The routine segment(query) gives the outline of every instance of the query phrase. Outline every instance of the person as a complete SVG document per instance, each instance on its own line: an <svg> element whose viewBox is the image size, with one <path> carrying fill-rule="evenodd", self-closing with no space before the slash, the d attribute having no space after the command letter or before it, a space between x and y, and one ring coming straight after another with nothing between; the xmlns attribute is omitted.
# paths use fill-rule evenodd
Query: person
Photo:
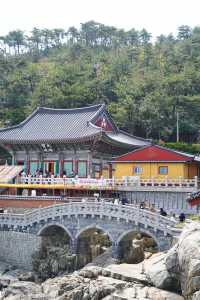
<svg viewBox="0 0 200 300"><path fill-rule="evenodd" d="M181 213L179 216L179 221L181 222L185 222L185 218L186 218L184 213Z"/></svg>
<svg viewBox="0 0 200 300"><path fill-rule="evenodd" d="M145 208L145 204L146 203L142 202L140 204L140 209L144 209Z"/></svg>
<svg viewBox="0 0 200 300"><path fill-rule="evenodd" d="M163 208L160 208L160 215L164 216L168 216L167 215L166 211L163 210Z"/></svg>
<svg viewBox="0 0 200 300"><path fill-rule="evenodd" d="M127 198L123 197L121 200L122 205L126 205L128 203Z"/></svg>
<svg viewBox="0 0 200 300"><path fill-rule="evenodd" d="M156 204L152 204L150 208L150 211L154 213L156 212L155 205Z"/></svg>

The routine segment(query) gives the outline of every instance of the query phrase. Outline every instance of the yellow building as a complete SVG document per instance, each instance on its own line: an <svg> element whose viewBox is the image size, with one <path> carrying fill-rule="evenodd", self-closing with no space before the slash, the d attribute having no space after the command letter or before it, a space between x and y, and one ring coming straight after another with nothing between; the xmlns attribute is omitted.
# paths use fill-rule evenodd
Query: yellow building
<svg viewBox="0 0 200 300"><path fill-rule="evenodd" d="M146 179L150 178L161 179L167 178L176 179L180 178L189 179L199 176L200 172L200 161L197 160L194 155L187 154L170 149L166 148L156 145L151 145L133 151L123 155L115 158L115 161L113 161L114 167L114 176L117 178L121 178L124 176L138 176L141 178Z"/></svg>

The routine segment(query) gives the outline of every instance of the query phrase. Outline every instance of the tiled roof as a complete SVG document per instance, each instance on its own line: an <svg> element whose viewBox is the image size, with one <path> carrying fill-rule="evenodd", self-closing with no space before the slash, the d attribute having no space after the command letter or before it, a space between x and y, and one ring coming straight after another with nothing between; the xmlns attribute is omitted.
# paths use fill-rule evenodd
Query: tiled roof
<svg viewBox="0 0 200 300"><path fill-rule="evenodd" d="M151 144L151 142L145 139L133 136L126 133L120 130L117 133L109 132L106 133L107 136L114 141L123 143L129 145L133 145L137 147L143 147Z"/></svg>
<svg viewBox="0 0 200 300"><path fill-rule="evenodd" d="M97 105L78 109L55 109L45 108L41 107L37 109L23 122L16 126L0 130L0 142L16 144L14 143L30 143L37 142L35 143L50 142L57 142L77 140L81 140L95 136L101 133L101 128L99 128L90 123L90 121L96 114L101 112L104 107L103 105Z"/></svg>
<svg viewBox="0 0 200 300"><path fill-rule="evenodd" d="M85 141L93 139L97 137L101 137L109 143L117 144L126 148L143 146L149 144L148 141L141 138L134 137L119 130L105 108L105 104L101 104L88 107L72 109L54 109L41 107L36 109L28 118L18 125L0 130L0 144L31 144L35 143L39 144L46 143L72 143ZM111 125L112 131L107 131L100 127L94 123L103 115Z"/></svg>
<svg viewBox="0 0 200 300"><path fill-rule="evenodd" d="M183 162L190 161L194 160L194 156L189 154L184 153L174 150L163 147L156 145L150 145L133 151L123 155L115 158L115 161L120 162L128 162L132 161L139 162Z"/></svg>

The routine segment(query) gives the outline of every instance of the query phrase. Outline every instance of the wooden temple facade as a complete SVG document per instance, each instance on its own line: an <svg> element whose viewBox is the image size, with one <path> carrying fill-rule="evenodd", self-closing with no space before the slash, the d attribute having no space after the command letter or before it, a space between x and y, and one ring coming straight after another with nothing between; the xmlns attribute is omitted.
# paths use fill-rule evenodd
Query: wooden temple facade
<svg viewBox="0 0 200 300"><path fill-rule="evenodd" d="M130 135L120 130L116 125L107 111L105 105L97 105L88 107L72 109L55 109L39 107L28 118L18 125L8 128L0 129L0 145L7 150L12 156L12 165L22 165L25 173L35 176L38 172L46 175L62 176L64 175L69 176L89 177L98 178L102 176L106 178L112 177L113 168L110 162L114 156L121 155L136 148L143 147L151 143L147 140Z"/></svg>

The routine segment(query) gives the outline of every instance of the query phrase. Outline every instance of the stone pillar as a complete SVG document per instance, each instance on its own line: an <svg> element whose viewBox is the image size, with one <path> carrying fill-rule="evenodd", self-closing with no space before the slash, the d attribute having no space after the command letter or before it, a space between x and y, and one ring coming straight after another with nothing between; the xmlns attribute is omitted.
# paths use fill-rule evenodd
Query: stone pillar
<svg viewBox="0 0 200 300"><path fill-rule="evenodd" d="M77 254L77 246L78 242L77 239L73 239L73 241L71 238L70 243L70 249L69 249L72 254Z"/></svg>
<svg viewBox="0 0 200 300"><path fill-rule="evenodd" d="M29 151L26 151L26 173L29 174L30 174L30 156Z"/></svg>
<svg viewBox="0 0 200 300"><path fill-rule="evenodd" d="M87 156L87 177L92 177L92 156L90 152L89 152Z"/></svg>
<svg viewBox="0 0 200 300"><path fill-rule="evenodd" d="M39 169L42 169L43 172L43 160L44 162L43 154L41 151L39 154L39 167L40 165Z"/></svg>
<svg viewBox="0 0 200 300"><path fill-rule="evenodd" d="M119 259L119 246L117 242L113 241L112 244L111 253L112 251L112 258L117 259Z"/></svg>
<svg viewBox="0 0 200 300"><path fill-rule="evenodd" d="M12 164L13 166L16 165L16 152L14 150L12 153Z"/></svg>
<svg viewBox="0 0 200 300"><path fill-rule="evenodd" d="M64 155L61 151L59 154L59 176L63 176L64 166Z"/></svg>

